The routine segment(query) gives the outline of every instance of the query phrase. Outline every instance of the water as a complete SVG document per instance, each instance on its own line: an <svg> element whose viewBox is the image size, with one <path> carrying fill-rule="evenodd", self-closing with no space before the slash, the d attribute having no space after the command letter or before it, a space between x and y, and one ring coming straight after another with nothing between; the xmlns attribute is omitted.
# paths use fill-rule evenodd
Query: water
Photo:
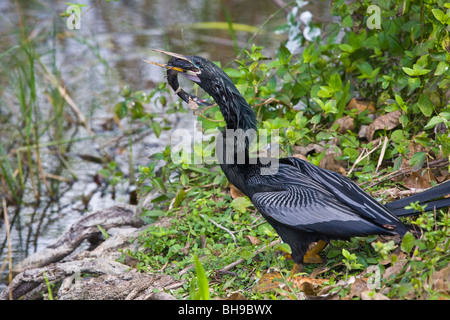
<svg viewBox="0 0 450 320"><path fill-rule="evenodd" d="M161 62L168 59L148 49L158 48L180 53L201 55L226 65L235 59L236 53L228 30L191 28L194 22L227 21L219 0L172 0L98 1L83 1L90 9L81 16L81 30L69 30L66 24L67 18L58 15L68 8L64 1L17 1L0 1L0 54L16 43L19 7L25 18L22 23L32 27L29 36L40 40L37 49L42 61L50 71L53 67L60 72L60 76L71 97L86 117L91 128L96 135L96 139L90 139L88 131L82 125L65 127L64 134L65 139L87 138L73 143L67 160L73 172L66 169L54 149L40 148L45 172L56 172L62 177L72 180L72 172L78 179L71 183L59 182L60 192L52 202L48 194L43 194L38 203L33 195L31 185L27 185L27 193L24 197L24 204L20 209L8 206L8 213L14 224L11 233L14 263L50 244L69 226L85 212L90 212L119 203L128 203L130 187L127 183L118 184L114 198L110 188L103 191L94 180L102 165L81 159L80 155L100 156L101 145L118 164L124 173L128 171L127 137L113 141L124 132L111 120L114 105L121 100L120 91L125 84L134 90L149 91L165 79L163 71L142 61L144 59ZM233 22L258 27L279 8L273 0L225 0L224 4L229 11ZM148 164L148 157L169 143L169 132L164 132L158 139L149 128L133 146L134 168ZM266 55L272 55L282 39L270 31L284 22L286 13L282 12L273 18L253 41L257 45L264 46ZM37 103L44 118L53 116L47 94L48 84L43 83L38 91ZM174 127L188 126L196 116L183 114L169 117ZM236 40L240 48L247 43L253 33L236 31ZM304 9L312 10L314 16L320 16L328 9L321 1ZM0 102L14 100L14 88L6 87L0 93L4 97ZM5 243L5 226L0 224L0 240ZM52 142L52 134L45 134L40 143ZM75 120L74 112L65 104L65 113ZM3 249L0 261L5 261L7 249ZM151 104L146 107L148 111L159 112ZM83 198L87 196L92 196L86 207ZM1 124L6 129L8 121ZM169 99L178 99L173 94ZM16 120L12 116L10 124Z"/></svg>

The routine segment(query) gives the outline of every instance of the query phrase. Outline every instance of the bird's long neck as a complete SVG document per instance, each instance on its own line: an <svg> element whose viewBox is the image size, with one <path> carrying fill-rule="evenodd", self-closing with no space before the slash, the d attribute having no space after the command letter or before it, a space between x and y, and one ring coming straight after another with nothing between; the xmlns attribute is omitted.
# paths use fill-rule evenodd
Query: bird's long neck
<svg viewBox="0 0 450 320"><path fill-rule="evenodd" d="M229 181L239 189L244 192L245 188L243 177L243 173L248 169L248 165L256 162L249 158L249 147L252 142L256 140L256 114L228 77L226 76L215 80L214 92L209 92L219 106L222 114L226 122L226 130L222 131L222 139L217 140L216 152L222 167Z"/></svg>
<svg viewBox="0 0 450 320"><path fill-rule="evenodd" d="M207 90L219 106L222 114L227 125L227 129L232 129L234 130L241 129L245 131L250 130L256 130L257 126L256 115L248 103L235 86L229 77L221 70L223 74L222 77L215 78L213 82L212 90Z"/></svg>

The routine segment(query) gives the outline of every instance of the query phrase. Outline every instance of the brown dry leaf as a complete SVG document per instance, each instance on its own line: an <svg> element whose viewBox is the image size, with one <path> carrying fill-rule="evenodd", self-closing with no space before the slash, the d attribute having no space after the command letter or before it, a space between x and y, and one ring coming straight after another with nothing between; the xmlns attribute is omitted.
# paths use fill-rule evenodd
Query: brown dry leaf
<svg viewBox="0 0 450 320"><path fill-rule="evenodd" d="M298 288L306 294L306 295L311 296L315 296L321 288L321 285L328 279L312 279L307 277L301 276L296 276L298 277L289 278L289 281L295 285L293 286Z"/></svg>
<svg viewBox="0 0 450 320"><path fill-rule="evenodd" d="M426 174L421 175L420 172L413 172L405 179L404 180L404 186L410 189L416 188L414 189L426 189L431 187L431 180L434 180L431 172L429 172L429 174L424 173Z"/></svg>
<svg viewBox="0 0 450 320"><path fill-rule="evenodd" d="M406 264L407 262L406 258L406 254L402 252L401 251L398 255L398 260L391 266L387 268L383 274L383 278L385 279L389 279L392 275L395 275L399 273L403 268Z"/></svg>
<svg viewBox="0 0 450 320"><path fill-rule="evenodd" d="M304 256L304 263L312 264L323 263L323 261L319 254L327 244L327 242L320 240L320 241L312 245L308 250Z"/></svg>
<svg viewBox="0 0 450 320"><path fill-rule="evenodd" d="M352 117L348 116L343 116L335 121L333 124L333 126L338 125L337 131L340 133L345 133L350 130L351 131L355 130L354 129L354 120Z"/></svg>
<svg viewBox="0 0 450 320"><path fill-rule="evenodd" d="M375 103L372 101L361 99L352 98L346 107L346 110L351 110L356 109L358 110L358 114L362 112L363 111L368 110L370 114L371 113L375 113L376 112Z"/></svg>
<svg viewBox="0 0 450 320"><path fill-rule="evenodd" d="M401 115L401 111L397 110L396 111L388 113L375 119L369 126L367 130L366 136L367 140L371 141L376 130L384 129L385 130L390 130L396 127L399 123L399 119Z"/></svg>
<svg viewBox="0 0 450 320"><path fill-rule="evenodd" d="M335 153L334 148L329 148L324 156L321 160L319 164L320 167L329 170L339 173L345 176L346 176L346 172L344 168L342 167L346 164L345 163L344 161L336 160L336 157L340 156L341 151L340 153Z"/></svg>
<svg viewBox="0 0 450 320"><path fill-rule="evenodd" d="M362 292L367 291L368 289L366 280L365 280L361 278L356 278L354 282L350 285L350 297L360 297Z"/></svg>
<svg viewBox="0 0 450 320"><path fill-rule="evenodd" d="M433 290L443 293L448 294L446 295L450 294L450 263L446 268L442 269L439 271L434 273L431 278L430 282L432 285Z"/></svg>
<svg viewBox="0 0 450 320"><path fill-rule="evenodd" d="M272 291L279 289L287 290L289 289L286 284L280 281L283 278L279 272L271 272L263 275L258 282L253 288L253 291L261 293ZM303 276L298 276L296 277L290 277L286 280L294 286L292 287L298 288L302 291L307 295L317 295L317 292L321 289L321 285L328 279L314 279Z"/></svg>
<svg viewBox="0 0 450 320"><path fill-rule="evenodd" d="M298 158L303 160L308 161L307 157L302 154L294 154L292 157Z"/></svg>
<svg viewBox="0 0 450 320"><path fill-rule="evenodd" d="M244 295L238 292L234 292L236 293L232 293L228 298L225 299L228 300L248 300Z"/></svg>
<svg viewBox="0 0 450 320"><path fill-rule="evenodd" d="M253 236L249 235L245 235L245 237L249 240L251 244L256 245L258 245L260 242L261 241L257 238Z"/></svg>
<svg viewBox="0 0 450 320"><path fill-rule="evenodd" d="M283 278L279 272L271 272L263 275L259 280L257 284L253 287L253 291L260 293L264 293L270 291L283 287L283 285L279 280Z"/></svg>
<svg viewBox="0 0 450 320"><path fill-rule="evenodd" d="M232 198L235 199L239 197L244 197L245 195L238 189L234 186L235 185L230 184L230 193Z"/></svg>
<svg viewBox="0 0 450 320"><path fill-rule="evenodd" d="M320 144L312 143L305 146L293 146L292 148L294 153L293 157L298 157L305 160L307 160L303 157L310 153L320 153L324 151L325 151L325 147Z"/></svg>

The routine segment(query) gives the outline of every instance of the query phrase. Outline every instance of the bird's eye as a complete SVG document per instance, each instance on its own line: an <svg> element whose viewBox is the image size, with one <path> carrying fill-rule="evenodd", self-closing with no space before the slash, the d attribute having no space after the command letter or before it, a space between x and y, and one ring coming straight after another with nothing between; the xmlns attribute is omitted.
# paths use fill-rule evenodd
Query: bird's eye
<svg viewBox="0 0 450 320"><path fill-rule="evenodd" d="M196 67L200 67L200 60L195 58L194 57L193 61L192 61L194 66Z"/></svg>

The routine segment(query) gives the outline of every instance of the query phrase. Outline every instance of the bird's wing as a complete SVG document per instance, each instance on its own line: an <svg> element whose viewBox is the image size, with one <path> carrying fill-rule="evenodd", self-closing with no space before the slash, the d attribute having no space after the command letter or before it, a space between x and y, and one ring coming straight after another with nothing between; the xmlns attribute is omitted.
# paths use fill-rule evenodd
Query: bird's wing
<svg viewBox="0 0 450 320"><path fill-rule="evenodd" d="M349 179L335 172L323 169L297 158L286 158L282 161L289 164L320 184L325 187L341 202L357 211L360 216L368 220L375 222L379 225L388 228L392 226L403 226L396 216L385 207L374 199L353 182ZM395 230L401 233L406 232L406 229L402 230Z"/></svg>
<svg viewBox="0 0 450 320"><path fill-rule="evenodd" d="M251 200L260 213L269 220L303 232L313 232L328 236L331 238L343 238L373 234L391 234L390 231L360 216L358 212L352 208L341 202L331 193L319 185L315 189L316 183L307 177L297 173L296 175L301 179L302 184L294 184L284 182L282 191L270 191L256 192L251 196ZM263 183L273 187L279 183L278 179L274 176L266 176Z"/></svg>

